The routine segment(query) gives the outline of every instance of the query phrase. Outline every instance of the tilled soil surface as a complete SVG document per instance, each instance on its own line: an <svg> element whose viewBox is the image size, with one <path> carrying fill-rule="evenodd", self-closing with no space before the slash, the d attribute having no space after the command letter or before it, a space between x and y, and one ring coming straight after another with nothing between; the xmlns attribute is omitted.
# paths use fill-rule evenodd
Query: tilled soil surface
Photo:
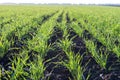
<svg viewBox="0 0 120 80"><path fill-rule="evenodd" d="M84 75L86 79L89 74L90 74L89 80L120 80L120 61L118 61L118 57L111 51L107 50L107 47L103 45L100 41L95 38L94 38L92 34L90 34L90 32L86 30L83 31L83 37L81 37L70 27L70 23L73 21L77 21L77 19L73 18L72 21L69 21L70 19L68 12L66 15L67 16L66 18L68 27L68 31L70 35L69 37L71 40L71 37L74 45L71 46L73 51L74 51L75 54L79 54L78 53L82 56L83 56L82 63L81 67L82 65L85 69ZM94 42L96 45L96 50L99 52L103 51L102 52L103 55L107 54L108 56L106 67L106 69L101 68L100 66L92 56L92 55L88 50L84 41L84 39L86 40L90 40ZM81 28L82 29L84 29L81 23L79 21L78 24ZM86 23L89 21L85 20ZM110 70L107 68L111 68Z"/></svg>
<svg viewBox="0 0 120 80"><path fill-rule="evenodd" d="M82 64L80 64L85 70L83 73L84 78L85 78L86 80L89 75L89 80L120 80L120 62L117 56L113 52L108 50L106 46L101 43L103 42L101 42L92 35L88 30L84 29L83 25L79 22L78 21L78 25L82 30L83 28L83 32L82 35L84 36L79 36L73 28L72 29L71 23L73 22L77 22L77 19L75 18L71 19L69 16L69 14L67 11L66 16L66 22L67 30L69 35L68 39L71 40L72 40L73 44L70 47L74 53L76 56L76 54L82 56ZM74 80L72 75L70 71L64 66L58 63L64 61L69 60L66 54L62 49L57 43L59 43L59 41L64 39L63 36L63 31L57 24L53 29L53 31L49 38L47 42L47 45L50 45L51 49L49 49L44 58L43 61L45 69L44 74L44 79L39 79L42 80ZM19 41L18 36L15 35L15 32L11 32L11 36L7 36L7 38L10 42L11 37L14 43L12 44L11 44L10 48L6 53L3 58L0 59L0 63L5 70L10 70L10 68L8 68L12 65L7 63L10 63L12 59L13 61L13 56L15 56L21 52L23 48L26 48L27 50L27 45L25 42L28 40L32 40L33 36L35 36L37 31L37 28L35 27L31 27L28 32L21 37ZM100 66L93 57L92 55L86 46L86 44L84 40L90 40L94 42L96 46L96 50L99 52L102 52L103 55L108 55L108 57L106 67L105 69L101 68ZM36 56L37 55L40 53L33 50L29 50L31 51L27 54L29 55L28 63L37 59ZM43 19L41 23L39 23L40 25L49 19L49 18L55 14L54 12L53 14L49 15L43 16ZM59 23L61 23L63 18L64 11L58 16L59 17L55 20ZM24 68L26 72L28 71L29 73L29 66L28 66ZM87 19L83 21L86 23L88 23ZM27 80L32 80L28 78ZM116 42L117 44L117 41Z"/></svg>
<svg viewBox="0 0 120 80"><path fill-rule="evenodd" d="M26 41L31 40L32 40L33 36L34 36L38 33L35 32L37 32L37 28L35 27L31 27L26 34L25 34L19 39L18 40L18 36L16 36L15 32L16 34L16 30L14 33L14 31L10 33L12 34L9 36L7 36L8 41L12 41L12 42L9 49L8 50L5 54L0 60L0 64L1 64L3 71L2 69L2 73L5 73L4 70L11 70L11 64L10 64L14 57L18 55L24 48L27 49L28 49L26 42ZM41 25L45 22L51 17L55 15L58 11L54 13L51 13L53 14L43 16L43 19L41 23L40 21L41 24L39 25ZM32 62L32 57L34 56L31 57L32 54L37 53L36 51L32 51L32 49L30 53L29 51L30 58ZM7 77L8 76L4 76L2 77ZM3 79L5 78L1 78Z"/></svg>

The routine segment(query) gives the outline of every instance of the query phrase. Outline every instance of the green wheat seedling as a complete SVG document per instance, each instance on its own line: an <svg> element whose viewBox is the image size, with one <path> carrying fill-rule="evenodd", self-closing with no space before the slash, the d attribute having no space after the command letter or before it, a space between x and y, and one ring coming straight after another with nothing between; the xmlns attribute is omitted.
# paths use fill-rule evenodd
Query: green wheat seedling
<svg viewBox="0 0 120 80"><path fill-rule="evenodd" d="M25 78L29 78L35 80L39 80L39 79L44 77L44 70L45 70L42 58L41 59L40 55L37 56L37 60L36 58L33 62L27 63L28 58L29 60L28 52L27 51L22 53L21 54L16 56L12 62L11 71L6 71L7 75L8 75L9 79L14 80L20 79L25 80L27 79ZM29 66L29 68L26 67Z"/></svg>
<svg viewBox="0 0 120 80"><path fill-rule="evenodd" d="M45 53L50 49L50 45L47 45L47 41L50 37L51 33L52 35L53 28L56 23L53 22L55 22L54 19L55 18L56 18L58 14L53 17L52 18L48 23L44 23L41 27L42 28L38 29L37 35L33 37L33 39L28 41L28 46L30 50L32 50L36 51L40 53L39 56L40 54L43 59L44 57L46 54ZM48 28L48 24L49 22L49 26Z"/></svg>
<svg viewBox="0 0 120 80"><path fill-rule="evenodd" d="M106 54L104 55L100 52L99 54L96 50L96 45L91 41L86 41L86 45L89 50L91 53L93 57L96 61L101 67L102 68L106 69L107 57L109 56Z"/></svg>
<svg viewBox="0 0 120 80"><path fill-rule="evenodd" d="M84 36L82 35L83 29L80 28L76 22L72 22L72 24L71 24L73 28L76 32L77 34L78 32L79 36Z"/></svg>
<svg viewBox="0 0 120 80"><path fill-rule="evenodd" d="M12 66L11 67L11 71L7 71L8 76L11 80L15 80L20 79L25 80L25 76L28 76L28 73L24 71L24 67L28 65L27 64L26 62L28 59L29 58L27 54L27 51L25 51L19 55L17 55L15 56L13 61L11 62Z"/></svg>
<svg viewBox="0 0 120 80"><path fill-rule="evenodd" d="M67 67L71 73L74 79L75 80L82 80L83 78L83 72L84 70L81 66L81 61L82 57L78 54L79 55L75 55L71 50L70 46L72 43L72 41L68 40L67 37L63 40L62 40L60 44L59 44L61 47L65 52L68 58L68 61L63 62L63 65Z"/></svg>
<svg viewBox="0 0 120 80"><path fill-rule="evenodd" d="M63 38L59 45L61 46L68 57L69 61L62 62L62 65L65 65L73 75L75 80L80 80L83 74L84 70L84 69L80 67L81 60L81 56L77 55L74 55L74 52L72 51L70 46L73 45L72 41L67 39L68 35L67 28L69 27L73 28L73 30L83 38L83 32L84 30L88 30L90 34L92 34L93 38L98 40L105 46L108 51L115 53L120 60L120 45L119 47L120 39L120 15L119 17L120 12L120 8L116 7L94 6L55 6L54 4L54 7L50 5L50 6L43 5L37 6L15 6L9 5L11 6L5 6L1 5L0 8L0 59L3 59L3 56L10 51L15 50L20 48L17 47L13 48L14 44L15 44L13 39L10 37L14 38L17 36L19 41L23 40L26 45L25 49L23 48L20 49L21 52L17 56L13 58L12 63L7 63L13 65L8 67L12 70L4 71L3 65L2 68L3 70L0 71L0 74L2 71L2 75L1 73L0 76L5 77L4 76L8 75L9 79L5 78L5 80L19 80L17 79L25 80L25 78L29 79L30 78L34 80L40 79L44 78L42 73L44 70L42 61L43 61L45 55L47 55L46 53L50 48L51 45L47 45L47 41L52 33L53 27L57 24L64 32ZM92 42L87 40L86 44L93 57L100 66L100 67L105 68L106 64L107 56L106 54L103 55L101 51L96 51L96 45ZM28 52L32 51L38 52L37 59L39 60L34 60L33 62L25 63L28 58ZM57 23L56 20L61 12L64 11L63 17L62 19L62 23ZM60 11L59 12L49 19L48 20L45 16L49 15L57 11ZM33 39L29 40L24 40L23 35L25 38L30 36L27 35L29 31L30 32ZM72 23L67 23L67 26L66 23L66 14L67 12ZM24 71L24 67L22 66L30 66L30 68L28 72ZM42 70L37 72L36 68ZM45 18L45 22L41 20ZM18 46L20 45L21 46L23 44L17 44ZM72 21L73 18L77 20ZM39 77L38 74L42 74ZM77 70L81 71L82 72L78 72ZM27 46L27 51L26 49ZM55 63L58 64L60 63Z"/></svg>
<svg viewBox="0 0 120 80"><path fill-rule="evenodd" d="M43 57L47 54L44 54L50 49L50 45L49 47L46 42L48 42L42 38L37 37L32 40L33 41L28 41L28 46L30 50L33 50L40 53L39 55L42 57Z"/></svg>
<svg viewBox="0 0 120 80"><path fill-rule="evenodd" d="M36 59L35 61L30 63L30 78L34 80L38 80L44 78L44 74L45 68L43 63L43 59L38 55L37 57L37 61Z"/></svg>
<svg viewBox="0 0 120 80"><path fill-rule="evenodd" d="M69 58L68 62L63 62L63 66L64 64L70 71L74 79L75 80L82 80L83 78L83 69L80 65L81 57L78 55L72 55L75 53L70 52L66 54L69 54Z"/></svg>
<svg viewBox="0 0 120 80"><path fill-rule="evenodd" d="M2 42L0 40L0 57L2 57L4 53L4 50Z"/></svg>
<svg viewBox="0 0 120 80"><path fill-rule="evenodd" d="M36 51L40 54L38 54L38 59L33 62L30 63L30 70L31 74L30 75L33 80L36 80L44 78L44 73L45 69L43 61L43 59L45 56L47 52L50 48L50 45L47 45L47 40L51 37L48 35L52 34L52 32L54 25L53 27L54 22L53 24L54 19L51 19L50 27L47 26L47 23L46 23L43 25L41 27L38 31L38 34L32 39L34 40L28 41L29 49L32 50Z"/></svg>
<svg viewBox="0 0 120 80"><path fill-rule="evenodd" d="M113 50L117 55L120 60L120 46L114 46Z"/></svg>
<svg viewBox="0 0 120 80"><path fill-rule="evenodd" d="M6 53L10 45L8 41L6 40L4 40L4 43L2 39L1 38L0 43L0 57L1 59L4 55L4 53Z"/></svg>

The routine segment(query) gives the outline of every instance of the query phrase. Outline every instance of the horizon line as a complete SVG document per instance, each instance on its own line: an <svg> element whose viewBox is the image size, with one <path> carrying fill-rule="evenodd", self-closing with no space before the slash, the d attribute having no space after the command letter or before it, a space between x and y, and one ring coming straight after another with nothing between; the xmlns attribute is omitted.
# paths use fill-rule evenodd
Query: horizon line
<svg viewBox="0 0 120 80"><path fill-rule="evenodd" d="M2 2L4 3L0 3L1 4L93 4L97 5L102 4L115 4L120 5L120 3L36 3L28 2L30 3L26 2L21 3L9 2Z"/></svg>

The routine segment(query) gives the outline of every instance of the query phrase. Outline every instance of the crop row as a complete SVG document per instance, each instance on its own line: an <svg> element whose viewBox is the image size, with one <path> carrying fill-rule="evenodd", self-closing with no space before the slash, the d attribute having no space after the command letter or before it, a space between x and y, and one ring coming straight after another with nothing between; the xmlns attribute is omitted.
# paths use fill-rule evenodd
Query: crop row
<svg viewBox="0 0 120 80"><path fill-rule="evenodd" d="M118 26L114 29L113 33L111 32L108 36L107 31L111 31L108 29L112 28L115 28L113 26L119 25L117 21L113 21L112 19L110 24L109 24L106 20L99 17L104 16L110 21L111 18L114 17L114 20L116 19L115 15L113 14L111 16L109 20L107 14L108 13L99 15L97 14L99 11L95 13L91 12L93 11L96 12L99 8L102 9L102 7L94 9L94 7L86 8L88 7L83 7L83 10L78 7L72 6L73 7L64 6L64 8L60 6L55 9L55 8L47 6L47 9L45 6L41 6L41 8L35 6L30 9L31 7L30 8L26 6L26 10L24 7L19 7L19 6L14 10L12 6L11 5L9 13L11 11L12 11L6 19L7 19L8 18L5 22L1 22L0 43L0 78L4 80L119 80L120 78L120 73L119 68L120 70L119 47L120 49L119 42L119 28ZM5 16L3 13L6 11L1 10L0 16ZM22 13L16 12L15 12L18 8L21 12ZM5 19L5 18L0 17L1 21ZM109 26L111 28L105 27L101 27L104 26ZM97 20L102 22L96 22L94 21ZM111 10L111 9L108 9L110 14ZM110 26L112 23L114 23L114 25ZM38 14L35 15L34 11ZM8 17L12 17L10 20ZM115 32L117 28L118 32ZM6 10L9 8L5 7ZM90 11L89 14L86 12ZM107 12L103 10L102 12ZM89 10L88 9L89 9L93 10L91 11ZM106 40L107 41L102 41L102 40ZM34 12L31 11L32 9ZM95 15L97 15L99 16L94 16ZM6 14L8 14L7 11ZM29 11L24 11L27 10ZM14 12L14 17L13 15ZM107 30L104 29L106 28ZM104 31L101 30L103 29ZM107 35L107 40L106 38ZM112 42L113 39L113 44Z"/></svg>

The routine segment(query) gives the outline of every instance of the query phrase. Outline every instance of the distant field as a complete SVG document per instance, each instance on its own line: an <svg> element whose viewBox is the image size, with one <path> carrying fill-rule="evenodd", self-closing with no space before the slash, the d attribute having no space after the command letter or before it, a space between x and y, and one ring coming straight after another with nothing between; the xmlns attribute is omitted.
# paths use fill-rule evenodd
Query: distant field
<svg viewBox="0 0 120 80"><path fill-rule="evenodd" d="M98 6L79 6L75 5L71 6L67 5L61 6L53 5L35 5L28 6L22 5L16 5L2 6L1 4L0 9L0 76L1 80L120 80L120 7Z"/></svg>

